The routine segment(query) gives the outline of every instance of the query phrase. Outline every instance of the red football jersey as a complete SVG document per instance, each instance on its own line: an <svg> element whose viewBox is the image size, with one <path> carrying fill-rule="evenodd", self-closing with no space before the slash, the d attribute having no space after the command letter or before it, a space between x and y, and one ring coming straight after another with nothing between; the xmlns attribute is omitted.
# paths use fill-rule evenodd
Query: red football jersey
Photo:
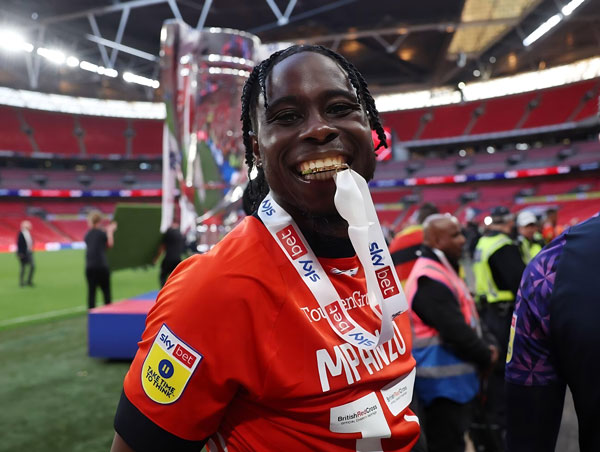
<svg viewBox="0 0 600 452"><path fill-rule="evenodd" d="M343 341L331 328L316 300L261 222L253 217L248 217L207 254L187 258L172 274L149 314L138 352L125 379L124 390L127 399L151 422L174 435L189 440L202 440L210 437L209 450L248 451L351 451L358 450L409 451L419 434L418 420L408 407L412 397L415 362L411 355L411 335L408 312L395 317L394 338L371 352L357 348ZM350 315L373 333L379 321L367 303L365 274L357 257L331 259L319 258ZM127 424L119 431L126 433Z"/></svg>

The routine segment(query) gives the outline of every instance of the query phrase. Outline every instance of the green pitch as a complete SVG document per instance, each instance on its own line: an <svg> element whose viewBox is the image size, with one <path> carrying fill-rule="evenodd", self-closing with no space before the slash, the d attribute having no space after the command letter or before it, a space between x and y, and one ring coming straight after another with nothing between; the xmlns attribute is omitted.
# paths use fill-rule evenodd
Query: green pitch
<svg viewBox="0 0 600 452"><path fill-rule="evenodd" d="M11 253L0 253L0 329L72 315L83 314L86 308L87 289L84 272L85 259L83 250L64 250L53 252L38 252L34 254L35 271L33 280L35 287L19 287L18 282L19 265L16 256ZM158 289L158 265L147 269L131 269L115 271L111 273L111 281L113 300L116 301ZM99 290L96 298L98 306L104 302Z"/></svg>
<svg viewBox="0 0 600 452"><path fill-rule="evenodd" d="M34 277L35 287L18 287L18 261L14 254L0 253L0 361L2 368L0 375L0 425L2 429L0 452L37 451L104 452L109 451L114 432L112 425L115 409L120 395L123 378L129 366L129 362L114 362L89 358L87 352L86 287L84 273L84 252L80 250L66 250L54 252L39 252L34 255L36 270ZM113 272L111 278L114 301L158 289L158 267L153 267L146 270L124 270ZM97 299L101 305L102 296L98 292Z"/></svg>

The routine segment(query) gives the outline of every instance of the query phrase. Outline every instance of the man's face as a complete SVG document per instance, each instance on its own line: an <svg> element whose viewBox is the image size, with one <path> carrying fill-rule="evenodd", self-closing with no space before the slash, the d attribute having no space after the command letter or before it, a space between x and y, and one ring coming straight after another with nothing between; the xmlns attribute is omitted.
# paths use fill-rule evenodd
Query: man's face
<svg viewBox="0 0 600 452"><path fill-rule="evenodd" d="M262 163L267 181L277 202L291 214L298 213L302 215L319 216L337 215L333 200L336 187L333 178L335 169L347 164L368 180L372 178L375 166L375 157L369 122L345 73L335 61L323 55L312 52L302 52L293 55L276 64L266 80L266 88L269 107L265 112L262 96L260 96L257 108L257 131L254 149ZM316 168L317 172L309 174L302 173Z"/></svg>
<svg viewBox="0 0 600 452"><path fill-rule="evenodd" d="M536 225L534 224L530 224L525 226L519 227L519 234L525 237L529 240L532 240L537 229Z"/></svg>
<svg viewBox="0 0 600 452"><path fill-rule="evenodd" d="M446 256L457 261L460 259L465 243L465 238L458 222L455 218L449 218L439 221L436 225L437 235L435 243L435 247L443 251Z"/></svg>

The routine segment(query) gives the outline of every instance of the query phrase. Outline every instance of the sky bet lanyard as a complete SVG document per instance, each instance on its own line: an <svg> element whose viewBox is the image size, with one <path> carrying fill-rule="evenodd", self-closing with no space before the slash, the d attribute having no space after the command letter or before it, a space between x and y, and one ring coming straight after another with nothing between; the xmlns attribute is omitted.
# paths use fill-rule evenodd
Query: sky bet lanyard
<svg viewBox="0 0 600 452"><path fill-rule="evenodd" d="M345 341L357 347L370 350L390 340L393 335L393 318L407 310L408 306L381 229L366 181L357 173L349 168L336 174L335 180L337 188L334 200L338 212L349 224L348 232L350 240L365 271L369 303L372 310L381 318L380 335L374 335L358 324L349 314L344 306L338 293L299 229L289 214L275 202L270 193L266 197L261 203L258 213L264 224L310 290L324 312L331 327Z"/></svg>

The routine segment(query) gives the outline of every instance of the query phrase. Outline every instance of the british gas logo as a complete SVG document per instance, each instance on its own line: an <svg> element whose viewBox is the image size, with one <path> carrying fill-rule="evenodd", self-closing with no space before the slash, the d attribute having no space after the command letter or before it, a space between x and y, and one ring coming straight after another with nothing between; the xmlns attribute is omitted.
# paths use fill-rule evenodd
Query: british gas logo
<svg viewBox="0 0 600 452"><path fill-rule="evenodd" d="M306 248L300 239L297 233L292 225L289 225L277 232L276 235L280 242L283 246L291 260L295 260L307 254L307 250Z"/></svg>
<svg viewBox="0 0 600 452"><path fill-rule="evenodd" d="M156 336L143 364L141 376L143 390L149 398L158 404L170 404L179 399L195 370L204 357L178 338L164 323Z"/></svg>

